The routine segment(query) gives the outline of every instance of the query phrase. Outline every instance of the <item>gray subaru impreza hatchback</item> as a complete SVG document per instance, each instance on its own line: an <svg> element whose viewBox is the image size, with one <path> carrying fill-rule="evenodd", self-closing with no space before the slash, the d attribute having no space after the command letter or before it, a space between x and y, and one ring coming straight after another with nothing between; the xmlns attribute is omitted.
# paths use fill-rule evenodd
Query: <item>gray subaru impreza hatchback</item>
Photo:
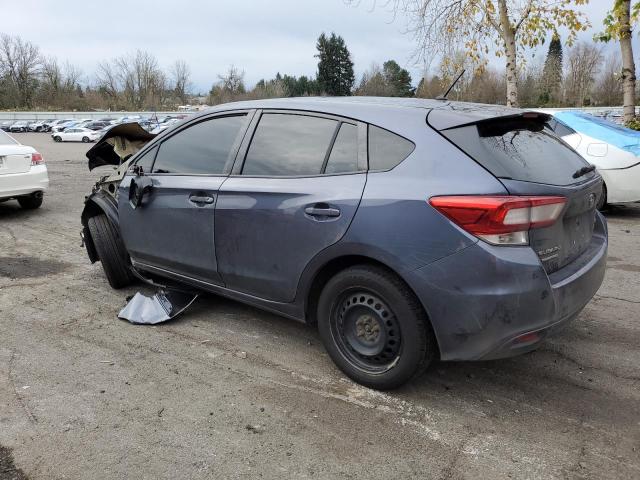
<svg viewBox="0 0 640 480"><path fill-rule="evenodd" d="M599 174L551 130L546 113L436 100L327 97L252 101L221 105L186 120L155 137L130 124L113 128L88 154L90 168L107 164L119 166L114 174L101 179L87 198L82 216L83 236L91 262L101 261L108 281L115 288L126 286L136 277L159 279L226 296L307 323L316 324L329 355L344 373L361 384L378 389L396 388L422 372L432 361L497 359L531 351L556 329L576 317L597 291L604 277L607 248L607 224L596 208L603 184Z"/></svg>

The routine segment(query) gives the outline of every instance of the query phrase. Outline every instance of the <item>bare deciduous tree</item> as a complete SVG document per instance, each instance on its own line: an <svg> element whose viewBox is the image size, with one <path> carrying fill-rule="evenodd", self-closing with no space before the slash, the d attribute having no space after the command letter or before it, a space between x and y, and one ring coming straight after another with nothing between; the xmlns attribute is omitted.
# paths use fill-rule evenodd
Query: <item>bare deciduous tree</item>
<svg viewBox="0 0 640 480"><path fill-rule="evenodd" d="M594 97L597 101L598 105L606 106L621 105L623 101L622 70L622 63L620 57L616 56L608 56L603 68L597 80L594 90Z"/></svg>
<svg viewBox="0 0 640 480"><path fill-rule="evenodd" d="M232 64L224 75L218 75L219 82L212 87L209 97L212 104L216 104L223 103L239 99L246 94L246 90L244 82L244 78L245 72L240 70Z"/></svg>
<svg viewBox="0 0 640 480"><path fill-rule="evenodd" d="M55 57L50 57L42 60L40 76L40 86L38 94L38 103L41 107L52 108L68 108L75 103L82 74L78 68L67 61L61 66Z"/></svg>
<svg viewBox="0 0 640 480"><path fill-rule="evenodd" d="M361 80L355 92L355 95L366 96L391 96L393 93L393 88L388 83L385 78L382 68L376 64L372 64L370 68L363 73Z"/></svg>
<svg viewBox="0 0 640 480"><path fill-rule="evenodd" d="M187 96L191 86L190 80L191 72L189 67L184 60L176 60L171 68L171 75L174 87L173 88L174 93L181 103L185 104L187 100Z"/></svg>
<svg viewBox="0 0 640 480"><path fill-rule="evenodd" d="M590 103L589 95L602 62L602 49L594 45L584 42L580 42L569 51L565 81L566 88L565 93L566 102L575 106L580 107Z"/></svg>
<svg viewBox="0 0 640 480"><path fill-rule="evenodd" d="M37 86L37 80L41 58L39 48L35 45L28 41L24 40L17 36L10 36L6 34L0 34L0 76L8 80L11 86L15 91L17 95L15 106L31 106L32 102Z"/></svg>
<svg viewBox="0 0 640 480"><path fill-rule="evenodd" d="M97 75L99 88L112 98L124 108L137 110L144 109L157 109L161 107L166 94L166 76L160 68L156 59L153 55L147 52L138 50L134 53L116 58L109 62L103 62L98 65Z"/></svg>

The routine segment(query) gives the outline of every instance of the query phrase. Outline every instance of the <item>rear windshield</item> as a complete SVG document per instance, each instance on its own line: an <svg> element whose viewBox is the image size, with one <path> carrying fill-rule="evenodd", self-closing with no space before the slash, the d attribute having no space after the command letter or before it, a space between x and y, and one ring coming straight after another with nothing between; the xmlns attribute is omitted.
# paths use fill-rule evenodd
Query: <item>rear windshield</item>
<svg viewBox="0 0 640 480"><path fill-rule="evenodd" d="M0 130L0 145L14 145L19 143L16 141L10 136L4 132L5 131Z"/></svg>
<svg viewBox="0 0 640 480"><path fill-rule="evenodd" d="M572 174L588 164L574 151L555 135L548 125L539 121L524 119L500 119L444 130L441 133L498 178L510 179L555 185L568 185L585 179L585 177L574 179Z"/></svg>

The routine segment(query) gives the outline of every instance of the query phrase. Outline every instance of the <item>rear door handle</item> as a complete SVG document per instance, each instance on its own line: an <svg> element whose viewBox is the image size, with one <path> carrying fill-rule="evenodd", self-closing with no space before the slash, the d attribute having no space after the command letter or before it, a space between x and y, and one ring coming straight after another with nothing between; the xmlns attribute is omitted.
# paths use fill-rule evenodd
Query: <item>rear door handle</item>
<svg viewBox="0 0 640 480"><path fill-rule="evenodd" d="M340 214L340 210L336 208L332 208L328 207L329 208L319 207L305 207L305 213L311 216L335 217L338 217Z"/></svg>
<svg viewBox="0 0 640 480"><path fill-rule="evenodd" d="M191 195L189 198L190 202L198 204L211 204L214 202L214 198L210 196L205 196Z"/></svg>

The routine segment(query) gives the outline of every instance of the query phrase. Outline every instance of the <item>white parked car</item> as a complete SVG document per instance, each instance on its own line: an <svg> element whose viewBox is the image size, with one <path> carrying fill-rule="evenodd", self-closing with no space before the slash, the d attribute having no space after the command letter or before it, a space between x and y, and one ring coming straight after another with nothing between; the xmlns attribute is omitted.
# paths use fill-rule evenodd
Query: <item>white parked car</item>
<svg viewBox="0 0 640 480"><path fill-rule="evenodd" d="M92 142L96 141L100 136L98 132L85 128L74 127L70 127L60 132L55 132L51 134L53 140L57 142L68 141L81 141L85 143Z"/></svg>
<svg viewBox="0 0 640 480"><path fill-rule="evenodd" d="M42 204L44 191L48 188L49 184L48 172L42 156L33 147L22 145L5 132L0 131L0 202L15 198L24 209L36 209Z"/></svg>
<svg viewBox="0 0 640 480"><path fill-rule="evenodd" d="M600 200L599 208L603 208L607 204L618 204L636 202L640 202L640 132L632 130L609 121L580 111L545 111L555 118L549 123L555 133L560 136L588 162L596 166L597 170L603 178L605 185L604 194Z"/></svg>

